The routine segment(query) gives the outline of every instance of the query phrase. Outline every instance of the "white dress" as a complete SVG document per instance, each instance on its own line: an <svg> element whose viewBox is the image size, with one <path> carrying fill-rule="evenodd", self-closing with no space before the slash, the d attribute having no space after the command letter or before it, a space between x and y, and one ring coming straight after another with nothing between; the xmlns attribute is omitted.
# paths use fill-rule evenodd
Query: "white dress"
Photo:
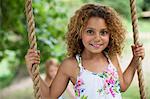
<svg viewBox="0 0 150 99"><path fill-rule="evenodd" d="M80 72L78 76L77 75L77 80L75 86L74 84L74 88L76 99L122 99L122 97L120 91L120 84L118 75L117 70L113 65L108 56L108 55L105 54L109 62L109 64L105 70L101 73L95 73L88 70L83 67L81 63L81 59L80 55L76 55L76 58L78 62L78 64L80 68Z"/></svg>

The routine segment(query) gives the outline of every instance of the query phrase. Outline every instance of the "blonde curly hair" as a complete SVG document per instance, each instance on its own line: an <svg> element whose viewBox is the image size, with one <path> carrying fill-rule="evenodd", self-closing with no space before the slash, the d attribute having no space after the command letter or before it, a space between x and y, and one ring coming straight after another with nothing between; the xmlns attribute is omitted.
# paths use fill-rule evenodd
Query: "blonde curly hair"
<svg viewBox="0 0 150 99"><path fill-rule="evenodd" d="M84 48L80 35L83 30L84 27L89 19L89 18L94 17L99 17L104 19L107 25L108 31L110 33L110 37L108 46L105 50L110 56L114 55L116 53L121 54L123 47L123 42L125 38L125 34L126 32L123 26L119 16L116 11L111 8L110 7L96 4L86 4L81 7L81 8L76 11L74 16L71 17L70 22L68 25L68 31L66 36L67 44L67 49L68 53L67 54L71 57L75 56L77 54L81 54L84 49Z"/></svg>

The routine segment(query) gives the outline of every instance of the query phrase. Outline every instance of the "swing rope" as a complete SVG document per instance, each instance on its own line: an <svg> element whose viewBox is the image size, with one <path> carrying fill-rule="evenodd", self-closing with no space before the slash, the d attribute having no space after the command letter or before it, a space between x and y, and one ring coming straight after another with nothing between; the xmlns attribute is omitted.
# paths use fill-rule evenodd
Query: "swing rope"
<svg viewBox="0 0 150 99"><path fill-rule="evenodd" d="M30 49L34 49L37 50L37 46L35 32L35 25L33 13L32 8L32 0L26 0L25 9L27 19L28 29L28 38L30 46ZM40 90L40 79L39 66L37 64L33 64L32 72L33 76L32 79L33 81L34 95L36 99L41 99Z"/></svg>
<svg viewBox="0 0 150 99"><path fill-rule="evenodd" d="M134 44L136 44L140 43L139 40L138 24L138 21L136 11L136 0L130 0L131 15L132 23L133 32ZM137 72L139 84L140 94L140 99L147 99L146 96L145 86L143 72L141 64L141 60L142 61L140 57L138 61L136 61L140 64L139 65L137 68Z"/></svg>
<svg viewBox="0 0 150 99"><path fill-rule="evenodd" d="M34 49L37 50L37 46L35 32L35 25L33 13L32 8L32 0L26 0L25 9L27 19L28 29L28 38L30 46L30 49ZM135 2L137 1L133 0L130 0L131 13L132 19L133 32L134 44L135 44L139 43L139 36L137 19L136 12L136 6ZM34 63L32 70L33 78L32 76L34 91L34 95L36 99L41 99L40 88L40 81L39 66L35 64ZM146 98L145 87L143 73L141 63L141 57L138 62L139 64L138 68L137 69L138 78L139 82L140 94L141 99L148 99Z"/></svg>

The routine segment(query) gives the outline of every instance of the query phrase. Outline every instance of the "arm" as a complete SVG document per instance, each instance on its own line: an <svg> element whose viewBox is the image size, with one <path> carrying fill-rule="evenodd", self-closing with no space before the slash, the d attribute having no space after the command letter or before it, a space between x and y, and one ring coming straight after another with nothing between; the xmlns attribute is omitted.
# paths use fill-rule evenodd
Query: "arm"
<svg viewBox="0 0 150 99"><path fill-rule="evenodd" d="M129 87L132 81L136 71L138 65L139 65L137 61L139 58L140 57L144 58L144 48L140 45L135 45L137 46L132 46L133 57L130 63L127 68L123 73L121 69L121 68L119 55L117 53L113 59L113 61L118 71L119 78L120 80L120 84L121 90L122 92L126 91L128 87Z"/></svg>
<svg viewBox="0 0 150 99"><path fill-rule="evenodd" d="M43 99L57 99L63 92L66 88L67 85L69 81L70 75L72 71L72 68L69 68L72 66L72 62L69 61L71 60L66 60L68 59L64 60L60 66L60 67L55 78L50 87L50 89L48 86L41 78L40 76L40 87L42 98ZM31 78L33 77L31 72L32 68L32 64L39 64L40 62L40 54L36 51L33 49L29 49L25 57L25 61L27 66L27 69Z"/></svg>
<svg viewBox="0 0 150 99"><path fill-rule="evenodd" d="M65 90L68 84L70 76L69 75L69 71L70 73L71 69L69 69L69 65L68 62L69 64L68 60L64 60L60 66L58 70L57 75L56 74L55 78L52 83L50 87L50 95L51 99L59 99L57 98L61 96L61 95Z"/></svg>
<svg viewBox="0 0 150 99"><path fill-rule="evenodd" d="M132 49L133 57L130 63L127 68L124 72L123 74L125 85L126 83L126 89L125 87L124 92L130 85L132 81L134 76L137 69L137 65L138 67L139 65L138 61L141 56L142 60L144 57L144 47L142 45L138 44L133 46L132 45Z"/></svg>
<svg viewBox="0 0 150 99"><path fill-rule="evenodd" d="M132 81L136 70L135 66L133 66L133 61L132 63L133 59L132 60L127 68L124 72L122 72L120 60L120 56L117 54L114 59L114 61L115 59L114 64L117 64L114 66L116 66L119 78L120 82L121 92L125 92L130 85Z"/></svg>

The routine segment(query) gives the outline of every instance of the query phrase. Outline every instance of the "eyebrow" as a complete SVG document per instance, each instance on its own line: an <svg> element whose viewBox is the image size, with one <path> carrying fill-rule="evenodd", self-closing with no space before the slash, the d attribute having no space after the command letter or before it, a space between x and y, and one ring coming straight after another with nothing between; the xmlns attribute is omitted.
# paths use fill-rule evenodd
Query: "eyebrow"
<svg viewBox="0 0 150 99"><path fill-rule="evenodd" d="M88 29L95 30L97 29L90 27L85 28ZM101 31L104 30L109 30L106 28L102 28Z"/></svg>

